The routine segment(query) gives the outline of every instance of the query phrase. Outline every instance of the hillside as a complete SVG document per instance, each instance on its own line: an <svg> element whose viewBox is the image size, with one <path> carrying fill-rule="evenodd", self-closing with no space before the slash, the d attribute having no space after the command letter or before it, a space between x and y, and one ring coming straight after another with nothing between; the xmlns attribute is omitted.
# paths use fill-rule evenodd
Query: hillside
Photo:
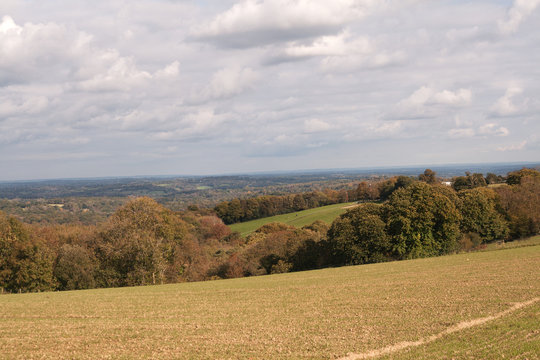
<svg viewBox="0 0 540 360"><path fill-rule="evenodd" d="M356 205L353 201L349 203L343 203L325 206L296 212L269 217L243 222L230 225L231 230L239 232L242 236L246 236L260 227L266 224L274 222L284 223L299 228L312 223L317 220L323 221L329 224L331 224L333 220L350 208Z"/></svg>
<svg viewBox="0 0 540 360"><path fill-rule="evenodd" d="M540 336L537 319L540 312L538 266L540 262L540 245L405 261L247 278L171 285L1 296L0 358L88 359L103 358L159 358L318 359L339 358L350 354L349 359L360 358L372 350L391 349L390 358L500 358L520 355L532 359L540 348ZM448 332L465 321L488 319L452 332Z"/></svg>

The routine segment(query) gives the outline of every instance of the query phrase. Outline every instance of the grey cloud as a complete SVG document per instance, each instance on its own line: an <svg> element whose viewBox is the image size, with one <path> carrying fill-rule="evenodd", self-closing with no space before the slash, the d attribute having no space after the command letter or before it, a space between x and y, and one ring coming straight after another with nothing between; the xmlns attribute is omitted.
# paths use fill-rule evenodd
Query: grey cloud
<svg viewBox="0 0 540 360"><path fill-rule="evenodd" d="M0 3L0 10L14 21L3 20L0 40L0 165L14 170L9 176L20 178L54 176L125 175L151 173L213 173L258 170L386 165L403 163L538 160L538 141L529 137L540 132L540 86L537 60L540 55L538 40L538 7L526 14L511 33L501 34L498 22L511 20L510 10L519 2L331 1L209 1L205 2L145 0L130 3L110 2L11 0ZM62 153L87 154L81 158L61 159ZM21 155L24 167L5 154ZM40 154L51 154L38 160Z"/></svg>

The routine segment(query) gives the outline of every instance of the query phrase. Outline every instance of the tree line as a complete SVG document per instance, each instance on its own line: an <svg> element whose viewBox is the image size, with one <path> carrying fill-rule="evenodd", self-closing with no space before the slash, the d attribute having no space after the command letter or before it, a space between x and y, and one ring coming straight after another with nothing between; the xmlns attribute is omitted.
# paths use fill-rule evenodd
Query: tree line
<svg viewBox="0 0 540 360"><path fill-rule="evenodd" d="M284 195L267 195L244 199L236 199L220 202L214 209L215 213L227 224L229 224L278 215L334 204L357 200L355 191L325 189L321 191L314 191L303 193Z"/></svg>
<svg viewBox="0 0 540 360"><path fill-rule="evenodd" d="M417 179L407 176L396 176L381 180L362 181L354 188L337 190L329 189L286 195L266 195L243 199L239 198L218 203L214 208L215 212L226 224L230 224L299 211L333 204L363 200L368 201L386 201L395 190L408 186L416 180L432 184L441 183L441 179L437 178L436 173L430 169L426 169ZM489 172L485 177L479 173L466 173L466 176L454 177L451 182L452 186L456 191L506 182L506 178ZM515 184L515 172L508 174L508 180L510 184Z"/></svg>
<svg viewBox="0 0 540 360"><path fill-rule="evenodd" d="M434 172L426 171L417 178L398 177L371 184L360 184L355 188L357 198L361 190L370 196L377 189L379 201L362 203L343 214L330 225L319 221L300 229L277 223L267 224L245 238L231 231L212 209L194 209L183 211L171 211L150 198L133 199L120 207L105 222L88 226L75 224L53 225L26 224L0 211L0 292L21 292L160 284L268 274L336 266L433 256L477 248L488 242L531 236L540 232L540 172L528 168L508 174L505 185L490 187L471 182L469 187L456 191L453 187L441 185Z"/></svg>

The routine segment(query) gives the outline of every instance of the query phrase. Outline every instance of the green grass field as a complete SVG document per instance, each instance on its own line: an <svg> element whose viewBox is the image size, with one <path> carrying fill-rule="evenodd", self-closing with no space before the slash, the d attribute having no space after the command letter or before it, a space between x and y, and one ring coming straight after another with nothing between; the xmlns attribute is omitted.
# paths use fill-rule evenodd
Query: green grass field
<svg viewBox="0 0 540 360"><path fill-rule="evenodd" d="M164 359L336 359L351 353L360 355L405 342L415 342L443 332L463 322L500 314L506 314L484 324L448 334L426 344L408 347L386 355L390 359L451 359L502 358L537 359L540 352L540 301L507 314L514 304L540 298L540 246L530 246L423 259L238 279L143 287L9 295L0 296L0 359L91 359L102 358L125 359L149 358Z"/></svg>
<svg viewBox="0 0 540 360"><path fill-rule="evenodd" d="M287 214L273 216L230 225L231 230L239 232L242 236L246 236L263 225L274 222L278 222L283 223L297 227L301 227L312 223L317 220L321 220L329 224L333 223L333 220L346 211L350 207L356 204L352 202L350 203L344 203L315 208Z"/></svg>

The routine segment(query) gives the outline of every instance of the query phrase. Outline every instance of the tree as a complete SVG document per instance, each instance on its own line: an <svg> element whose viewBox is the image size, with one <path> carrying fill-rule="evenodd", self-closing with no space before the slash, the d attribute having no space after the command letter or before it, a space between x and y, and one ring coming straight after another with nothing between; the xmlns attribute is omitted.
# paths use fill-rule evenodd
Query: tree
<svg viewBox="0 0 540 360"><path fill-rule="evenodd" d="M100 280L103 286L118 286L164 283L166 268L174 262L175 254L180 248L187 233L187 224L171 212L150 198L139 198L129 202L116 211L104 226L99 235L100 239L96 252L102 268L99 274Z"/></svg>
<svg viewBox="0 0 540 360"><path fill-rule="evenodd" d="M0 211L0 288L4 289L11 292L30 292L51 290L55 288L55 284L53 274L53 266L54 256L50 250L42 243L30 237L23 224L13 218L8 218Z"/></svg>
<svg viewBox="0 0 540 360"><path fill-rule="evenodd" d="M536 234L540 232L540 177L532 176L525 176L520 179L519 184L508 186L501 186L494 189L500 195L500 207L505 216L510 228L510 236L513 238L519 238Z"/></svg>
<svg viewBox="0 0 540 360"><path fill-rule="evenodd" d="M328 232L328 240L330 244L334 249L334 253L337 258L339 263L351 265L378 262L388 260L389 246L388 238L385 231L386 224L383 219L383 206L376 204L363 204L348 211L333 222Z"/></svg>
<svg viewBox="0 0 540 360"><path fill-rule="evenodd" d="M521 170L508 173L507 178L507 184L512 185L516 185L521 183L521 179L525 177L540 178L540 171L534 169L526 168L521 169Z"/></svg>
<svg viewBox="0 0 540 360"><path fill-rule="evenodd" d="M437 181L436 174L437 173L430 169L425 169L424 173L419 175L419 180L425 182L429 184L435 184Z"/></svg>
<svg viewBox="0 0 540 360"><path fill-rule="evenodd" d="M459 229L460 215L453 201L438 187L420 182L394 192L385 206L387 225L387 230L394 256L400 259L432 256L448 253L456 249L460 233Z"/></svg>
<svg viewBox="0 0 540 360"><path fill-rule="evenodd" d="M487 173L486 176L486 180L487 184L496 184L501 183L504 181L502 177L503 176L499 176L493 173Z"/></svg>
<svg viewBox="0 0 540 360"><path fill-rule="evenodd" d="M498 201L496 192L487 188L474 188L476 189L465 190L460 192L461 206L460 211L462 216L461 225L461 230L465 233L478 233L484 242L489 242L498 239L505 239L509 233L508 225L501 214L497 212L496 207Z"/></svg>
<svg viewBox="0 0 540 360"><path fill-rule="evenodd" d="M357 198L359 200L374 200L379 198L380 197L379 188L374 184L363 181L359 183L356 190Z"/></svg>
<svg viewBox="0 0 540 360"><path fill-rule="evenodd" d="M381 200L385 200L389 198L392 193L396 190L396 186L397 178L393 177L378 184L378 188Z"/></svg>
<svg viewBox="0 0 540 360"><path fill-rule="evenodd" d="M97 268L97 265L91 254L84 248L78 245L64 244L61 248L56 260L54 268L54 275L58 282L58 289L63 290L90 289L96 287L95 276L95 272Z"/></svg>
<svg viewBox="0 0 540 360"><path fill-rule="evenodd" d="M452 185L455 190L459 191L467 189L471 189L479 187L483 187L487 186L486 180L481 173L475 173L471 175L469 172L466 172L466 176L456 177L453 179L453 183Z"/></svg>

